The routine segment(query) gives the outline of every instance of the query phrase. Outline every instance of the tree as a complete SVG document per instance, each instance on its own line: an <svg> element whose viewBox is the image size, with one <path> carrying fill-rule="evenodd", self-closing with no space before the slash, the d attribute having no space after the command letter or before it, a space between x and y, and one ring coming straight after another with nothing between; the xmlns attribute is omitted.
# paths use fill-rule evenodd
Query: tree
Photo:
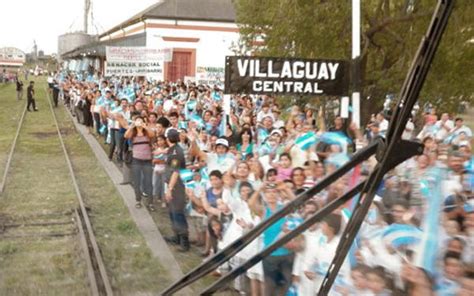
<svg viewBox="0 0 474 296"><path fill-rule="evenodd" d="M256 55L311 58L351 59L351 0L234 0L245 52L251 52ZM362 46L361 65L362 93L364 98L371 98L362 100L363 119L367 119L371 113L381 109L386 94L398 94L421 39L427 28L436 4L436 0L363 0L362 5ZM473 25L474 9L469 0L457 0L451 19L420 98L422 102L431 102L440 107L440 111L455 111L461 100L472 100L474 92L474 42ZM256 41L263 39L264 45Z"/></svg>

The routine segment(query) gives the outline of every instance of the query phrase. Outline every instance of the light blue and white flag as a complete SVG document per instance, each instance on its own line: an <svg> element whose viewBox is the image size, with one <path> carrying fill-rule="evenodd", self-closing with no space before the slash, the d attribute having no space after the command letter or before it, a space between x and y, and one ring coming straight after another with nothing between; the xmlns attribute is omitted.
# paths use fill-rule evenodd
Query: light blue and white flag
<svg viewBox="0 0 474 296"><path fill-rule="evenodd" d="M349 156L345 153L336 153L338 154L333 154L328 157L325 161L326 164L329 165L333 165L337 168L340 168L350 160Z"/></svg>
<svg viewBox="0 0 474 296"><path fill-rule="evenodd" d="M443 180L447 179L447 172L445 168L435 167L427 171L423 176L423 178L428 184L427 188L421 191L422 196L427 200L425 214L420 224L420 228L423 230L420 242L415 253L415 264L433 274L437 271L436 261L437 263L440 229L440 223L442 216L442 209L444 201L442 186Z"/></svg>
<svg viewBox="0 0 474 296"><path fill-rule="evenodd" d="M339 145L342 147L346 146L352 143L352 140L342 133L340 132L326 132L321 135L321 141L326 143L330 145Z"/></svg>
<svg viewBox="0 0 474 296"><path fill-rule="evenodd" d="M313 132L308 132L298 137L295 141L295 145L299 147L302 150L308 150L309 148L317 143L319 139L317 135Z"/></svg>
<svg viewBox="0 0 474 296"><path fill-rule="evenodd" d="M195 114L191 114L189 118L189 120L196 123L199 128L203 128L206 124L202 117L198 116L200 115Z"/></svg>
<svg viewBox="0 0 474 296"><path fill-rule="evenodd" d="M223 114L219 127L219 135L220 137L224 137L226 133L227 123L227 115L225 114Z"/></svg>
<svg viewBox="0 0 474 296"><path fill-rule="evenodd" d="M185 185L186 188L193 189L196 187L196 182L194 181L188 181L190 182L186 182Z"/></svg>
<svg viewBox="0 0 474 296"><path fill-rule="evenodd" d="M178 126L179 129L187 129L188 125L186 121L179 121Z"/></svg>
<svg viewBox="0 0 474 296"><path fill-rule="evenodd" d="M395 223L388 226L383 233L383 241L387 244L394 248L415 246L421 241L422 231L416 227L412 225L406 224L399 224Z"/></svg>
<svg viewBox="0 0 474 296"><path fill-rule="evenodd" d="M264 128L260 128L259 127L257 136L258 138L258 143L261 144L269 137L269 132Z"/></svg>
<svg viewBox="0 0 474 296"><path fill-rule="evenodd" d="M192 180L194 174L192 170L188 169L181 169L179 172L180 177L184 184Z"/></svg>

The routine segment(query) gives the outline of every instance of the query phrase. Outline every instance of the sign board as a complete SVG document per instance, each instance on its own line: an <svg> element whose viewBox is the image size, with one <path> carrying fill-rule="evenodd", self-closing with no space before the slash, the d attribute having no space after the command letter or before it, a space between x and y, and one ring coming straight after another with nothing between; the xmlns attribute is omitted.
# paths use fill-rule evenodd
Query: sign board
<svg viewBox="0 0 474 296"><path fill-rule="evenodd" d="M145 76L149 74L151 75L158 76L158 77L163 76L163 62L112 62L106 61L105 66L105 76L108 77L115 75L116 76Z"/></svg>
<svg viewBox="0 0 474 296"><path fill-rule="evenodd" d="M287 58L252 57L237 56L226 57L225 81L225 94L237 93L258 94L286 94L309 95L324 95L343 96L348 95L350 80L350 76L349 72L350 68L349 62L341 60L324 60L320 59L316 60Z"/></svg>
<svg viewBox="0 0 474 296"><path fill-rule="evenodd" d="M107 61L114 62L154 62L158 61L163 62L168 62L172 60L172 56L173 50L170 48L163 48L163 49L143 47L114 47L106 46L106 57Z"/></svg>
<svg viewBox="0 0 474 296"><path fill-rule="evenodd" d="M162 80L164 69L164 63L172 60L172 49L164 49L141 47L106 47L105 76L152 76Z"/></svg>
<svg viewBox="0 0 474 296"><path fill-rule="evenodd" d="M198 84L209 85L221 85L224 81L225 73L225 69L222 67L207 67L199 66L197 67L196 76L196 81Z"/></svg>

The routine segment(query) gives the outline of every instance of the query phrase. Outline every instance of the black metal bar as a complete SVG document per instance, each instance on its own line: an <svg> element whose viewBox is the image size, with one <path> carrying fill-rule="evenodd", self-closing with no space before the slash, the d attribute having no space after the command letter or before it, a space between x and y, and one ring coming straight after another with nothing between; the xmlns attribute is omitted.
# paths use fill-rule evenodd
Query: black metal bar
<svg viewBox="0 0 474 296"><path fill-rule="evenodd" d="M223 277L222 277L212 285L205 290L199 295L211 295L225 287L226 284L245 272L250 268L272 253L277 248L281 247L292 239L299 235L314 224L319 221L345 203L362 190L365 181L361 182L352 189L340 197L330 202L292 231L288 233L268 247L254 256L244 263Z"/></svg>
<svg viewBox="0 0 474 296"><path fill-rule="evenodd" d="M399 102L387 136L388 144L386 149L381 156L381 160L377 166L377 169L369 176L369 180L362 191L367 194L358 202L340 241L336 252L337 256L333 260L329 268L329 271L322 284L319 295L328 295L334 281L343 263L352 243L360 228L362 222L373 200L377 187L382 179L391 158L397 154L396 147L399 142L409 116L412 109L417 100L446 26L454 4L454 0L439 0L426 36L422 40L410 70L403 86Z"/></svg>
<svg viewBox="0 0 474 296"><path fill-rule="evenodd" d="M228 260L249 244L275 222L285 216L294 211L305 202L338 179L357 165L375 154L379 142L373 142L357 152L353 155L351 160L336 171L324 178L321 182L304 192L279 211L259 224L249 232L233 242L233 243L215 255L209 260L196 267L182 278L163 291L160 295L171 295L216 269L220 265Z"/></svg>
<svg viewBox="0 0 474 296"><path fill-rule="evenodd" d="M203 295L211 295L224 287L227 283L243 273L257 263L272 253L276 249L282 246L289 241L306 230L308 228L342 205L360 191L368 184L370 184L370 179L367 180L357 185L347 193L331 202L321 209L315 214L292 231L265 249L225 276L220 279L200 294ZM423 152L423 145L417 142L405 141L400 141L398 146L402 152L394 156L388 164L383 172L383 174L397 166L399 164L412 157ZM376 169L380 171L380 167Z"/></svg>

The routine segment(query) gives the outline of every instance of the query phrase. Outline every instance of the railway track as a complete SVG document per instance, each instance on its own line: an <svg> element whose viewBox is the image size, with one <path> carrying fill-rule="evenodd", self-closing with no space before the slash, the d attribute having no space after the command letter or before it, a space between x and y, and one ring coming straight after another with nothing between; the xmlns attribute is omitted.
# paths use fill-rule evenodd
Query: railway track
<svg viewBox="0 0 474 296"><path fill-rule="evenodd" d="M58 239L60 244L65 237L74 238L78 241L85 264L88 285L91 295L113 295L113 291L111 286L100 250L92 227L87 208L80 190L74 170L67 150L61 132L52 104L48 90L44 88L49 106L48 110L45 108L40 112L51 112L51 116L53 120L55 129L67 167L69 178L72 183L73 189L76 199L77 208L65 214L61 214L54 218L48 216L41 219L30 218L22 219L13 218L7 219L3 219L0 213L0 241L20 239L26 239L37 238L42 240L47 239L51 240ZM25 136L22 132L27 111L25 107L19 122L11 149L8 156L5 169L0 186L0 203L5 191L8 191L7 184L7 180L12 172L12 161L18 148L17 146L20 136ZM70 239L63 242L68 243Z"/></svg>

